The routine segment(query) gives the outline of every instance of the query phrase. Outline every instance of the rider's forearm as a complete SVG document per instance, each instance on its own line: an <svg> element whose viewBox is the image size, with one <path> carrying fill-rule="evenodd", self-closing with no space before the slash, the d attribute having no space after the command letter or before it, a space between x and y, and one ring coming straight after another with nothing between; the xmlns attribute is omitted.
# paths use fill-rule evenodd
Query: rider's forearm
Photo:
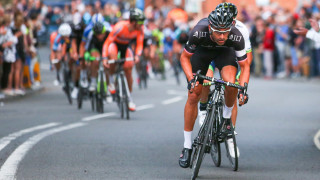
<svg viewBox="0 0 320 180"><path fill-rule="evenodd" d="M84 57L85 51L85 42L81 42L79 50L80 57Z"/></svg>
<svg viewBox="0 0 320 180"><path fill-rule="evenodd" d="M248 83L247 84L249 83L250 73L250 65L248 61L248 59L242 62L239 62L240 68L241 68L240 83L241 86L244 86L244 83Z"/></svg>
<svg viewBox="0 0 320 180"><path fill-rule="evenodd" d="M71 42L71 48L73 52L74 53L78 54L77 50L78 50L76 42L76 39L72 39Z"/></svg>
<svg viewBox="0 0 320 180"><path fill-rule="evenodd" d="M190 59L191 59L192 54L188 54L187 52L183 51L182 56L181 54L180 62L183 70L186 76L188 81L191 81L189 80L193 79L192 68Z"/></svg>

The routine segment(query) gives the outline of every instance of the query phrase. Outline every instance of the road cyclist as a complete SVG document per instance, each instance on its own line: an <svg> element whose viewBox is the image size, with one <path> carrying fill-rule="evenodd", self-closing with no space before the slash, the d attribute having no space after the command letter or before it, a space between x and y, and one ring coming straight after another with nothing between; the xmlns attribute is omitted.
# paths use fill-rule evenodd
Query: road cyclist
<svg viewBox="0 0 320 180"><path fill-rule="evenodd" d="M113 29L109 35L103 46L103 52L102 54L105 59L104 62L105 67L109 68L111 76L115 73L115 64L108 64L108 59L118 59L118 52L120 52L120 58L127 58L134 57L134 61L128 61L124 62L123 67L126 78L127 79L130 93L132 93L133 79L132 74L132 70L135 63L139 62L139 59L142 53L143 48L144 34L143 26L145 18L143 11L137 8L130 9L129 20L119 21L113 28ZM135 111L136 106L133 102L132 96L130 94L128 106L130 111ZM130 47L130 42L136 38L136 43L135 54ZM110 91L115 88L111 83L109 84Z"/></svg>
<svg viewBox="0 0 320 180"><path fill-rule="evenodd" d="M201 69L201 75L205 75L212 60L214 60L215 65L220 71L221 76L224 81L232 83L235 83L238 65L238 63L241 69L240 84L242 87L246 83L248 84L250 73L250 66L247 60L244 38L240 31L234 26L233 14L228 8L220 7L211 12L208 17L200 20L191 32L187 43L180 59L181 65L188 81L188 96L184 112L184 147L179 159L179 165L184 168L189 168L192 151L192 142L191 138L194 125L198 112L197 105L201 96L203 85L203 80L199 79L197 83L192 75ZM227 125L227 129L230 130L232 125L231 122L231 114L233 106L238 94L238 90L232 87L225 86L224 94L225 104L223 108L223 118ZM248 96L241 91L239 92L239 104L244 105L248 97ZM228 144L232 147L233 143ZM234 149L230 147L229 149Z"/></svg>

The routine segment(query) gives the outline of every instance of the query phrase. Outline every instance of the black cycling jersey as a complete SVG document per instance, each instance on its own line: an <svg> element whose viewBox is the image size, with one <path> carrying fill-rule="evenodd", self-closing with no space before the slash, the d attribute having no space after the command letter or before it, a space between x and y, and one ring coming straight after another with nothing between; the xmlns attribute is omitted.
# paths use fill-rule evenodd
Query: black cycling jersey
<svg viewBox="0 0 320 180"><path fill-rule="evenodd" d="M109 32L106 32L105 34L105 38L104 36L103 40L99 40L93 33L91 30L89 37L89 44L88 49L89 51L94 50L98 50L101 54L102 52L103 45L108 36Z"/></svg>
<svg viewBox="0 0 320 180"><path fill-rule="evenodd" d="M83 34L85 26L85 23L84 25L81 21L81 23L77 25L71 24L72 32L70 37L72 38L70 39L76 39L77 49L79 50L82 39Z"/></svg>
<svg viewBox="0 0 320 180"><path fill-rule="evenodd" d="M230 32L227 40L223 46L219 46L217 43L212 40L211 39L209 33L208 20L209 19L205 18L201 20L200 20L196 26L193 29L189 35L189 38L187 44L186 42L185 50L190 53L195 53L197 49L203 49L212 50L223 47L229 47L234 48L237 59L239 61L245 60L247 58L246 53L244 37L243 37L241 32L235 27L233 26Z"/></svg>

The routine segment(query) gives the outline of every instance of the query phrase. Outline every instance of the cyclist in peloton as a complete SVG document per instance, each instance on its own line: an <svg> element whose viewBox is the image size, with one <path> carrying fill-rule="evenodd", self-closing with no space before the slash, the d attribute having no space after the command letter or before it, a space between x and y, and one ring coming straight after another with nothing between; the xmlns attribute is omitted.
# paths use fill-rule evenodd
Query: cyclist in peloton
<svg viewBox="0 0 320 180"><path fill-rule="evenodd" d="M184 111L184 147L179 159L179 165L184 168L190 167L190 159L192 151L192 142L191 138L194 125L198 111L197 105L200 99L202 88L203 80L195 81L193 74L200 70L202 75L206 75L210 62L214 60L216 67L220 70L222 79L228 82L235 83L235 79L237 71L237 60L239 64L242 72L240 79L240 85L244 86L245 83L248 83L250 74L250 66L247 60L244 39L239 30L233 26L234 22L232 13L227 9L221 7L211 12L207 18L200 20L190 33L189 39L181 56L180 61L188 82L188 97ZM223 111L223 117L227 124L227 129L231 129L231 112L238 93L237 89L230 87L225 87L225 105ZM241 91L239 100L239 104L243 105L248 97Z"/></svg>
<svg viewBox="0 0 320 180"><path fill-rule="evenodd" d="M50 37L51 48L51 52L50 56L51 62L55 67L57 79L54 81L54 85L59 85L60 81L60 77L59 74L61 63L60 65L60 60L62 60L62 58L66 58L66 54L67 54L69 50L71 45L70 36L72 32L72 30L69 24L65 23L64 23L60 25L58 29L58 33L52 33Z"/></svg>
<svg viewBox="0 0 320 180"><path fill-rule="evenodd" d="M92 30L89 36L88 37L88 49L87 49L90 54L91 57L97 57L95 58L101 57L103 45L109 34L109 32L106 26L101 22L96 22L93 26ZM89 87L89 91L95 91L96 85L97 87L96 80L98 73L99 65L99 61L92 61L90 66L91 72L91 82Z"/></svg>
<svg viewBox="0 0 320 180"><path fill-rule="evenodd" d="M82 36L84 31L85 25L84 20L83 22L81 14L77 12L78 13L73 14L73 20L71 25L72 31L70 38L71 38L71 50L72 48L71 56L71 60L74 62L79 61L79 66L76 67L75 79L75 85L71 94L72 99L76 99L78 94L79 83L80 73L81 66L84 66L84 63L81 61L80 63L79 55L80 45L82 41Z"/></svg>
<svg viewBox="0 0 320 180"><path fill-rule="evenodd" d="M237 8L234 4L230 3L221 3L215 8L217 9L222 7L228 9L232 14L233 12L233 17L235 21L235 25L234 26L240 31L244 38L245 43L245 47L247 55L247 60L251 66L252 58L252 52L251 45L249 37L249 32L247 28L241 21L237 20L236 21L237 13L238 13ZM207 114L206 109L208 99L208 95L210 90L210 86L204 86L202 92L200 102L199 112L198 116L199 118L199 122L200 126L202 125ZM233 124L234 127L236 123L237 111L237 98L234 104L234 108L232 110L231 120ZM213 60L209 67L207 74L207 76L212 77L213 77L215 66L214 62ZM239 81L239 77L241 73L241 69L238 69L237 77L236 80ZM238 149L238 154L240 155L239 151Z"/></svg>
<svg viewBox="0 0 320 180"><path fill-rule="evenodd" d="M135 63L140 62L139 61L139 56L141 56L143 48L144 34L143 26L145 18L145 16L142 10L135 8L130 10L130 14L129 21L121 21L116 24L111 32L108 37L103 46L103 57L107 57L109 59L117 59L118 53L119 51L121 58L129 58L134 56ZM130 94L132 91L133 80L132 75L132 69L134 65L134 62L130 61L126 61L123 66L126 78L127 78ZM109 65L105 59L104 64L107 68L110 68L110 73L111 75L115 73L115 64ZM135 57L133 52L129 46L130 41L136 38L136 42ZM129 98L129 111L135 111L135 103L134 105L131 95ZM111 88L111 86L108 87Z"/></svg>

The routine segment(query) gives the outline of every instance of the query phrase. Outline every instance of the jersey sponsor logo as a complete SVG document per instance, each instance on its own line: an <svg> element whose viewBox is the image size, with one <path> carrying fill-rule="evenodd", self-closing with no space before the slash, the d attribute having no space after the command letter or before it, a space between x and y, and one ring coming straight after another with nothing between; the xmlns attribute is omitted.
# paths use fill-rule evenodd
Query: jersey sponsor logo
<svg viewBox="0 0 320 180"><path fill-rule="evenodd" d="M198 35L198 31L197 31L192 35L195 37L199 38Z"/></svg>
<svg viewBox="0 0 320 180"><path fill-rule="evenodd" d="M200 32L199 34L199 38L204 37L208 36L207 35L207 32Z"/></svg>
<svg viewBox="0 0 320 180"><path fill-rule="evenodd" d="M195 37L199 38L206 37L207 36L207 32L196 31L193 35Z"/></svg>
<svg viewBox="0 0 320 180"><path fill-rule="evenodd" d="M232 33L229 37L230 40L235 41L236 41L240 42L242 38L242 36L232 35Z"/></svg>

